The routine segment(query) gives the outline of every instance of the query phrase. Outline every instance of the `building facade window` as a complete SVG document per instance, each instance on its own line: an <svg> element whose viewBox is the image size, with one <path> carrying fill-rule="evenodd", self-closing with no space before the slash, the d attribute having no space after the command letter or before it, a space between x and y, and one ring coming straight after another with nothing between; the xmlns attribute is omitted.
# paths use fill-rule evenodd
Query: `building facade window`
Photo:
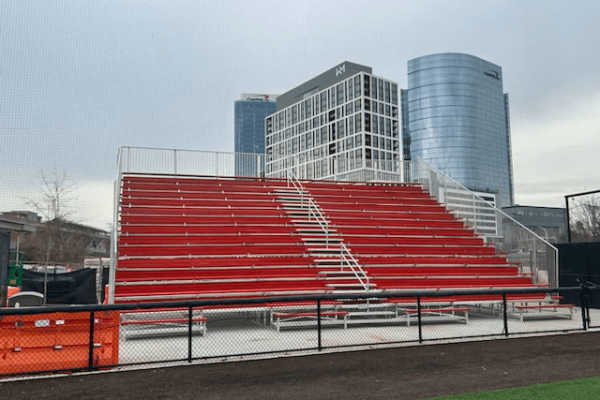
<svg viewBox="0 0 600 400"><path fill-rule="evenodd" d="M266 120L272 121L286 121L286 124L272 123L267 130L266 151L270 156L267 160L267 177L286 178L287 172L292 171L299 179L332 179L363 180L370 175L374 179L378 179L378 173L385 171L388 179L400 181L402 168L399 163L402 159L396 139L386 141L382 136L392 137L392 125L399 126L398 114L392 115L393 99L398 99L397 84L386 79L372 75L369 67L355 66L361 67L354 73L344 76L318 77L290 91L286 99L292 98L295 90L300 91L304 86L314 88L313 82L320 84L317 89L304 94L302 100L297 102L289 101ZM394 162L363 164L363 154L366 160L389 160ZM376 150L380 147L388 152ZM347 64L345 70L349 69Z"/></svg>

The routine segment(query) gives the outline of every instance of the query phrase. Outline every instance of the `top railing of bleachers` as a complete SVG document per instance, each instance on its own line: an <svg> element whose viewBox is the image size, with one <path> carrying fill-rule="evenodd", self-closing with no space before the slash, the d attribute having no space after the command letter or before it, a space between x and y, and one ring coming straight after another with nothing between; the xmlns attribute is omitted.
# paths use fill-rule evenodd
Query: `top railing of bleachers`
<svg viewBox="0 0 600 400"><path fill-rule="evenodd" d="M244 153L192 150L133 147L126 146L119 149L118 154L118 173L168 174L177 175L199 175L229 177L268 177L265 167L266 155L258 153ZM336 172L320 178L316 175L316 171L309 168L299 169L296 165L295 158L290 158L290 167L284 171L279 178L285 179L287 171L293 172L296 177L303 180L324 179L362 182L366 181L411 182L411 161L402 162L393 160L363 160L359 163L356 159L344 159L337 155L336 157L316 158L312 161L328 165L335 166Z"/></svg>
<svg viewBox="0 0 600 400"><path fill-rule="evenodd" d="M194 150L164 149L135 147L120 147L118 154L118 174L129 173L138 173L184 175L201 175L231 177L259 177L264 176L265 154L223 152Z"/></svg>

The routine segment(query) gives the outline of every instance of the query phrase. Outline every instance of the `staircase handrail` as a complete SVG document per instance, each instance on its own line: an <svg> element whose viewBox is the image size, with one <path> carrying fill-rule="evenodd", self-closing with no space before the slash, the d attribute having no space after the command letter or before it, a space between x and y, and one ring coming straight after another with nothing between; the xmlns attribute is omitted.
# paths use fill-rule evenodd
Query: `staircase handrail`
<svg viewBox="0 0 600 400"><path fill-rule="evenodd" d="M340 254L342 259L350 268L355 275L358 280L366 291L370 291L369 277L368 276L354 257L347 247L343 242L339 242L340 246Z"/></svg>
<svg viewBox="0 0 600 400"><path fill-rule="evenodd" d="M309 217L309 222L311 213L325 234L326 238L326 248L329 249L329 226L328 228L329 222L325 218L316 204L312 199L308 199L308 203L310 207L308 207ZM302 206L304 207L304 203Z"/></svg>
<svg viewBox="0 0 600 400"><path fill-rule="evenodd" d="M369 278L360 265L346 246L343 241L339 241L340 247L340 255L342 262L347 264L350 268L360 283L367 292L370 290ZM326 236L326 248L329 249L329 242L328 238L329 234L329 223L325 217L324 217L319 208L312 198L307 198L308 205L309 219L310 221L310 215L312 214L325 234ZM287 182L292 184L301 197L301 205L303 209L305 205L303 194L305 189L300 181L296 177L292 171L288 171L288 175Z"/></svg>
<svg viewBox="0 0 600 400"><path fill-rule="evenodd" d="M301 200L301 204L304 205L304 198L303 196L304 192L304 188L301 182L300 182L292 171L289 171L288 174L287 183L288 181L288 186L289 188L289 183L293 183L291 184L293 185L295 190L300 194Z"/></svg>
<svg viewBox="0 0 600 400"><path fill-rule="evenodd" d="M310 219L311 213L325 234L326 238L326 248L329 249L329 223L325 217L324 217L319 208L311 198L307 198L308 204L307 209L309 213L309 221ZM288 187L290 182L291 182L295 190L300 194L301 198L301 205L304 210L305 207L305 200L303 196L304 190L305 190L302 184L296 177L292 171L288 171Z"/></svg>

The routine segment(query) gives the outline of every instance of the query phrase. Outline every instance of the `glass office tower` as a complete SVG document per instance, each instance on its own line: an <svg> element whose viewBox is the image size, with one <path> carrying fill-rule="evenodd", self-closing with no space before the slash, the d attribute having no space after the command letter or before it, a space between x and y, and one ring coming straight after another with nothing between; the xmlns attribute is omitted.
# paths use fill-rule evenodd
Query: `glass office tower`
<svg viewBox="0 0 600 400"><path fill-rule="evenodd" d="M440 53L421 57L408 61L408 90L402 92L403 124L403 145L406 158L421 158L473 191L495 194L498 208L514 204L509 118L508 95L503 93L502 67L471 55L454 53Z"/></svg>
<svg viewBox="0 0 600 400"><path fill-rule="evenodd" d="M235 119L234 127L235 141L235 153L257 153L264 154L265 132L264 127L265 117L275 112L276 106L276 95L243 93L240 99L235 101L234 111Z"/></svg>
<svg viewBox="0 0 600 400"><path fill-rule="evenodd" d="M267 94L260 94L243 93L239 100L235 100L234 113L234 119L235 163L235 176L256 176L259 174L264 173L262 163L258 158L247 153L260 154L264 154L265 150L265 117L275 112L277 95Z"/></svg>

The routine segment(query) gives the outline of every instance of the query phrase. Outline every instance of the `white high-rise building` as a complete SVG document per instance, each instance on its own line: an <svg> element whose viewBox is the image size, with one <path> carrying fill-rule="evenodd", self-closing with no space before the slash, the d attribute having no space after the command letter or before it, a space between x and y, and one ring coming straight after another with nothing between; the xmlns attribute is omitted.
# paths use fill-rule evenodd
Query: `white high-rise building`
<svg viewBox="0 0 600 400"><path fill-rule="evenodd" d="M400 141L398 83L372 75L372 68L348 62L344 62L279 96L276 102L276 112L265 119L266 177L287 178L290 171L299 179L321 179L363 181L379 180L388 181L402 181L402 158Z"/></svg>

